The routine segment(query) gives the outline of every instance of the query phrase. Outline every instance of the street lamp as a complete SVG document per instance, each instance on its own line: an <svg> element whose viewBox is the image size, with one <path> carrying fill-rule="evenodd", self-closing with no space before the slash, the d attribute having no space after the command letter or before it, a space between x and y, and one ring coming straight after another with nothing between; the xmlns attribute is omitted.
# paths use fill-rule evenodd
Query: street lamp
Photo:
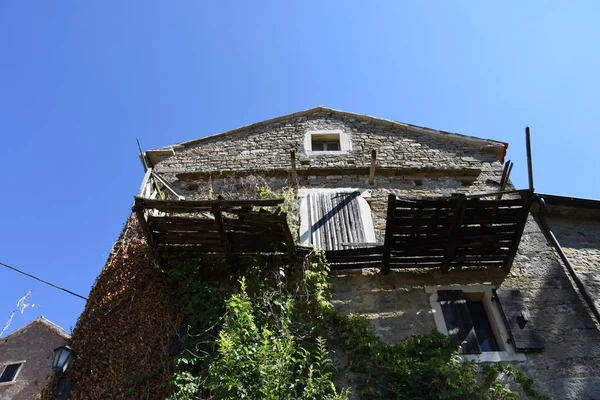
<svg viewBox="0 0 600 400"><path fill-rule="evenodd" d="M68 367L70 363L75 357L75 352L70 346L64 345L54 349L54 357L52 366L52 370L56 373L63 373Z"/></svg>

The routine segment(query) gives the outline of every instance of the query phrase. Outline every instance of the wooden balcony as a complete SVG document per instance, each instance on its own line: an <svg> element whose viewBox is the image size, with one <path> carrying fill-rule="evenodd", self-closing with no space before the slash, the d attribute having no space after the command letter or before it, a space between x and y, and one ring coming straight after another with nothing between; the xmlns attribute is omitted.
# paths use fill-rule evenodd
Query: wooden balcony
<svg viewBox="0 0 600 400"><path fill-rule="evenodd" d="M192 261L202 265L227 265L234 267L241 265L248 259L269 256L295 257L296 250L292 235L286 221L286 214L280 211L278 207L284 199L260 200L213 200L191 201L183 199L178 195L163 181L149 169L139 193L135 198L135 211L144 231L155 258L162 263L170 260ZM178 196L178 200L157 199L157 197L173 197Z"/></svg>
<svg viewBox="0 0 600 400"><path fill-rule="evenodd" d="M509 271L518 248L531 205L532 195L528 190L510 192L513 198L500 199L498 193L468 196L463 194L445 198L414 200L397 199L395 195L389 195L385 240L383 244L340 250L325 251L332 270L378 268L385 274L392 269L436 268L446 272L453 269L470 268L502 268ZM135 210L154 255L161 262L171 260L191 260L201 265L217 265L240 266L249 260L264 257L284 257L289 260L296 258L296 253L308 251L295 244L285 216L278 207L284 199L262 200L212 200L192 201L186 200L169 187L167 183L149 169L135 201Z"/></svg>
<svg viewBox="0 0 600 400"><path fill-rule="evenodd" d="M512 265L526 222L532 198L530 191L519 191L519 198L485 200L479 196L458 195L448 198L417 200L400 200L394 195L389 196L385 240L384 245L325 252L333 270L379 267L384 274L393 269L422 268L440 268L444 273L451 269L472 268L501 268L508 271Z"/></svg>

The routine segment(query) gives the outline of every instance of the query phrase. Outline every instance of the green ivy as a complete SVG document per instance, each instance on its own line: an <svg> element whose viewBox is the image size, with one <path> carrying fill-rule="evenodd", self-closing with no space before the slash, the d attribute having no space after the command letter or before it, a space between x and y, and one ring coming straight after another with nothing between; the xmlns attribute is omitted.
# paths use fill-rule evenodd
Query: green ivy
<svg viewBox="0 0 600 400"><path fill-rule="evenodd" d="M533 399L543 399L533 388L533 382L514 366L499 363L483 367L463 360L450 339L436 331L423 335L413 335L397 345L386 345L375 333L369 320L359 315L342 315L330 303L329 269L322 252L310 252L302 262L291 265L253 263L228 279L229 286L217 285L190 265L165 271L174 287L172 301L189 316L181 338L182 350L175 360L175 374L168 384L173 390L172 399L260 399L341 400L349 398L349 388L340 392L334 384L334 374L352 376L353 391L362 399L517 399L521 395ZM334 343L346 353L347 362L343 371L334 371L327 342Z"/></svg>

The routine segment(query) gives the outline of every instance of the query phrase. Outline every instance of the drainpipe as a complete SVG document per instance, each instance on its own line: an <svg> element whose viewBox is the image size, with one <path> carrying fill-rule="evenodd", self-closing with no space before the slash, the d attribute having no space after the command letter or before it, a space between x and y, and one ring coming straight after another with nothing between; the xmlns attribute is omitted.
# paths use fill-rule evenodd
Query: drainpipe
<svg viewBox="0 0 600 400"><path fill-rule="evenodd" d="M600 312L593 299L586 287L579 277L577 275L572 265L568 259L561 246L545 220L546 204L542 197L536 196L536 199L539 204L539 220L545 232L547 238L557 251L573 280L577 286L580 293L591 310L594 315L597 322L600 323Z"/></svg>

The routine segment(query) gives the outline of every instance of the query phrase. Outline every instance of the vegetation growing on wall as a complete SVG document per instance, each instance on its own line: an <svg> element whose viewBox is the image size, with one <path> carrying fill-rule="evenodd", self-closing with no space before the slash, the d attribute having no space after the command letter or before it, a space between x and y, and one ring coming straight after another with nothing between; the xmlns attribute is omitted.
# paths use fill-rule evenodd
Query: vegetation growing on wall
<svg viewBox="0 0 600 400"><path fill-rule="evenodd" d="M222 288L216 290L180 269L167 272L176 279L186 276L186 282L175 296L186 303L181 293L196 293L193 309L200 309L202 317L191 323L183 339L183 349L176 362L176 373L168 385L174 390L171 399L347 399L350 395L349 389L339 391L334 384L336 375L351 375L355 398L368 399L517 399L520 393L532 399L542 398L532 388L533 382L511 365L496 364L479 369L475 364L463 362L449 338L436 332L412 336L397 346L385 345L375 334L368 320L356 315L340 315L329 302L328 270L322 254L313 252L301 264L289 266L253 265L239 275L237 283L229 288L230 294ZM334 371L327 343L333 343L342 349L348 362ZM517 387L518 391L513 392L507 388Z"/></svg>
<svg viewBox="0 0 600 400"><path fill-rule="evenodd" d="M210 399L221 400L245 398L260 399L344 400L350 398L373 399L515 399L518 394L507 389L507 384L533 399L541 397L532 389L532 382L520 371L510 365L496 364L481 370L473 364L462 362L450 340L437 332L413 336L396 346L385 345L375 334L368 320L356 315L342 315L331 305L327 263L321 253L312 252L294 264L256 262L240 271L204 271L191 264L183 264L163 270L158 269L147 255L146 242L133 216L127 224L96 284L73 335L72 344L79 355L67 372L66 378L73 383L73 399ZM351 388L344 388L344 377L350 377ZM43 398L50 399L48 388Z"/></svg>

